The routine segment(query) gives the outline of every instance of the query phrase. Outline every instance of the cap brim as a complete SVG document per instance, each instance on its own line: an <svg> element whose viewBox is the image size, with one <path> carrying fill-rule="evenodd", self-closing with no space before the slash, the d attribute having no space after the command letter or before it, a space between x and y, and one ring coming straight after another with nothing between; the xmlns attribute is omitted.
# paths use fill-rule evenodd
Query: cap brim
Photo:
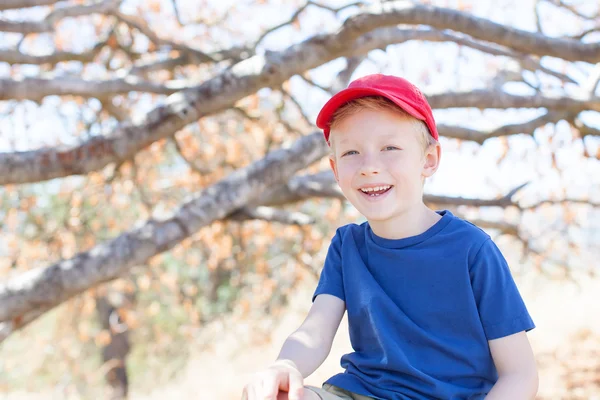
<svg viewBox="0 0 600 400"><path fill-rule="evenodd" d="M325 135L325 139L328 140L330 129L329 127L331 118L337 109L348 102L362 97L373 96L382 96L392 101L399 107L414 117L420 120L426 121L424 117L414 108L400 99L384 91L372 88L347 88L334 95L323 107L317 116L316 123L319 128L323 129Z"/></svg>

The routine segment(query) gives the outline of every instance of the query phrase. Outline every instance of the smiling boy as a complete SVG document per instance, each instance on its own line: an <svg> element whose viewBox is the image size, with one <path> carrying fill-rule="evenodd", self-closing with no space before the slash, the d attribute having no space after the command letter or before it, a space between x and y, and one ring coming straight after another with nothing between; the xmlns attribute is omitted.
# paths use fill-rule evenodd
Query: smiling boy
<svg viewBox="0 0 600 400"><path fill-rule="evenodd" d="M502 254L485 232L447 211L432 211L423 202L423 181L437 171L441 154L437 130L429 104L418 88L402 78L377 74L358 79L327 101L316 120L331 148L330 165L346 199L368 220L362 224L349 224L338 229L332 240L310 310L303 324L287 338L276 361L245 387L244 396L250 399L394 400L415 399L534 399L538 386L536 363L526 333L534 326ZM304 387L303 380L320 366L329 353L333 339L345 311L347 311L352 352L341 357L344 372L327 379L322 388Z"/></svg>

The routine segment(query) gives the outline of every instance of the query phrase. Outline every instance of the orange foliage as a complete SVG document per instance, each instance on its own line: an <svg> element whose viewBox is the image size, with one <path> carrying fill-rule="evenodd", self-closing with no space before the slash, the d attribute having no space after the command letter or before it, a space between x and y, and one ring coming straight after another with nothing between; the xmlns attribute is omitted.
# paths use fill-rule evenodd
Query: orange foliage
<svg viewBox="0 0 600 400"><path fill-rule="evenodd" d="M107 330L102 330L96 334L94 338L94 339L96 346L100 347L104 347L111 343L111 336L109 331Z"/></svg>

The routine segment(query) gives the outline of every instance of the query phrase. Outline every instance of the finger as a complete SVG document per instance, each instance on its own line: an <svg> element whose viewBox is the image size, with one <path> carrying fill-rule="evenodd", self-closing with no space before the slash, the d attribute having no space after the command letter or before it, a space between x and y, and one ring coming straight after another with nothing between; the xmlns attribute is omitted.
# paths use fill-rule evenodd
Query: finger
<svg viewBox="0 0 600 400"><path fill-rule="evenodd" d="M304 389L303 378L300 374L290 373L288 378L289 380L289 387L288 394L289 400L300 400L302 397Z"/></svg>
<svg viewBox="0 0 600 400"><path fill-rule="evenodd" d="M263 378L260 393L261 399L268 400L276 400L279 389L279 380L277 374L269 374Z"/></svg>
<svg viewBox="0 0 600 400"><path fill-rule="evenodd" d="M256 394L255 388L254 385L248 385L246 389L247 396L247 400L259 400Z"/></svg>

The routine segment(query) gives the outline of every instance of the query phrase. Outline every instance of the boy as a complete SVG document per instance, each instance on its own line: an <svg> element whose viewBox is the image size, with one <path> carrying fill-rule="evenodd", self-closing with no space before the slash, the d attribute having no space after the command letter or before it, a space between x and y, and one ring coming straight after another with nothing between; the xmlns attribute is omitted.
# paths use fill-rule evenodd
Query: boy
<svg viewBox="0 0 600 400"><path fill-rule="evenodd" d="M438 167L441 154L437 131L430 106L418 88L402 78L377 74L356 80L326 103L316 120L332 150L329 162L344 196L368 219L363 225L349 224L338 229L331 243L309 313L302 325L286 340L276 362L245 387L243 396L250 400L321 400L494 399L518 400L535 398L538 386L536 363L526 335L534 326L503 256L487 234L473 225L452 215L449 211L436 212L426 207L422 200L424 179L433 175ZM341 364L345 371L330 378L321 388L303 387L303 379L317 369L326 358L343 315L347 309L352 352L342 357Z"/></svg>

